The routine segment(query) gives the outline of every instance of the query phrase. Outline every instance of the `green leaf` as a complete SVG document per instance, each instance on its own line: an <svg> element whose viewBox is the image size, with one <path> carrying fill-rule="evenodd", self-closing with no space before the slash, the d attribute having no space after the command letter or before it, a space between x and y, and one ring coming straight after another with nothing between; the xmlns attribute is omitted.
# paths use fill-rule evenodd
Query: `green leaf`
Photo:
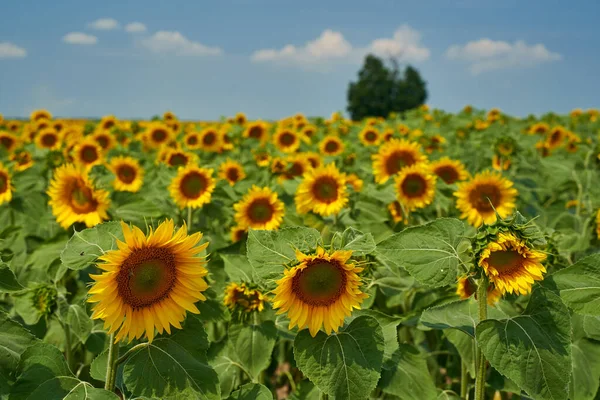
<svg viewBox="0 0 600 400"><path fill-rule="evenodd" d="M352 315L358 317L364 315L374 318L377 320L382 329L385 343L384 356L384 360L390 358L399 346L398 341L397 326L402 322L402 318L390 316L378 311L366 309L368 310L356 310Z"/></svg>
<svg viewBox="0 0 600 400"><path fill-rule="evenodd" d="M390 237L377 245L376 256L383 264L393 268L405 268L416 280L425 285L433 287L443 286L456 282L457 270L460 260L457 248L463 239L464 225L460 220L448 218L441 218L420 226L411 227Z"/></svg>
<svg viewBox="0 0 600 400"><path fill-rule="evenodd" d="M261 372L269 366L271 360L271 356L277 336L277 330L273 321L266 321L257 325L253 324L244 325L238 324L232 324L229 329L229 334L235 351L240 362L250 373L253 379L257 378Z"/></svg>
<svg viewBox="0 0 600 400"><path fill-rule="evenodd" d="M90 384L86 382L80 382L77 386L73 387L67 396L64 397L63 400L120 400L120 397L114 393L103 389L95 388ZM47 397L41 397L40 400L47 400Z"/></svg>
<svg viewBox="0 0 600 400"><path fill-rule="evenodd" d="M148 220L160 218L163 214L161 210L157 207L155 203L149 200L138 200L133 202L121 205L113 209L113 220L122 220L137 223L143 223Z"/></svg>
<svg viewBox="0 0 600 400"><path fill-rule="evenodd" d="M371 233L364 233L352 227L348 227L342 234L336 233L333 239L333 244L335 249L349 250L353 251L353 255L364 255L372 253L376 248L375 241Z"/></svg>
<svg viewBox="0 0 600 400"><path fill-rule="evenodd" d="M571 324L568 310L559 297L550 291L539 288L533 291L528 306L522 315L502 320L486 320L479 323L476 329L476 339L486 358L496 370L513 381L535 399L549 399L556 400L567 399L571 367Z"/></svg>
<svg viewBox="0 0 600 400"><path fill-rule="evenodd" d="M8 393L9 389L8 384L14 382L16 378L16 371L22 353L30 346L31 346L38 340L23 327L16 322L8 318L6 313L0 311L0 397Z"/></svg>
<svg viewBox="0 0 600 400"><path fill-rule="evenodd" d="M581 339L571 344L573 364L571 380L569 386L570 400L595 400L600 381L600 344L586 339Z"/></svg>
<svg viewBox="0 0 600 400"><path fill-rule="evenodd" d="M553 274L552 279L556 284L560 292L560 296L566 304L576 312L580 314L592 316L600 316L600 254L594 254L580 260L574 264Z"/></svg>
<svg viewBox="0 0 600 400"><path fill-rule="evenodd" d="M320 234L316 229L301 227L289 227L278 231L252 230L248 231L247 250L247 254L249 262L253 269L253 273L258 282L264 285L266 282L271 281L283 275L284 265L296 260L295 253L296 249L305 252L310 251L315 249L320 239Z"/></svg>
<svg viewBox="0 0 600 400"><path fill-rule="evenodd" d="M70 331L81 343L85 343L91 332L93 327L93 323L84 308L79 305L69 305L63 297L59 297L58 302L58 316L61 321L68 326Z"/></svg>
<svg viewBox="0 0 600 400"><path fill-rule="evenodd" d="M228 399L235 400L273 400L273 396L269 389L263 385L254 383L251 383L244 385L230 395Z"/></svg>
<svg viewBox="0 0 600 400"><path fill-rule="evenodd" d="M320 390L339 400L350 399L366 399L379 381L385 345L382 329L377 320L371 317L362 316L355 319L336 334L327 335L320 330L313 339L307 329L299 332L294 342L294 357L299 368Z"/></svg>
<svg viewBox="0 0 600 400"><path fill-rule="evenodd" d="M461 361L464 362L471 377L475 378L475 342L473 337L457 329L448 329L444 331L444 335L448 340L456 349L461 358Z"/></svg>
<svg viewBox="0 0 600 400"><path fill-rule="evenodd" d="M24 288L18 281L13 271L9 267L6 263L0 261L0 293L6 293L18 291L24 289Z"/></svg>
<svg viewBox="0 0 600 400"><path fill-rule="evenodd" d="M91 377L101 382L105 382L106 378L106 373L108 362L108 350L105 350L95 358L92 362L90 366L90 373Z"/></svg>
<svg viewBox="0 0 600 400"><path fill-rule="evenodd" d="M219 256L224 262L224 268L226 273L231 281L236 282L252 282L252 268L250 264L246 255L240 254L224 254L220 253Z"/></svg>
<svg viewBox="0 0 600 400"><path fill-rule="evenodd" d="M107 251L116 248L116 239L123 240L122 229L119 222L111 221L113 222L107 222L79 232L75 232L60 255L61 261L67 268L77 270L83 269L94 263L97 259Z"/></svg>
<svg viewBox="0 0 600 400"><path fill-rule="evenodd" d="M153 342L137 352L128 359L124 366L123 373L125 385L134 395L166 399L195 398L199 399L220 400L220 389L218 376L208 363L206 353L208 346L208 338L200 321L193 316L188 316L184 329L177 331L171 335L159 336Z"/></svg>
<svg viewBox="0 0 600 400"><path fill-rule="evenodd" d="M232 357L235 358L235 353L229 340L224 340L217 343L212 343L208 353L209 362L219 377L221 391L221 395L224 397L229 395L239 384L241 371L240 364L233 360Z"/></svg>
<svg viewBox="0 0 600 400"><path fill-rule="evenodd" d="M437 393L425 360L419 352L414 346L406 344L401 344L399 348L394 353L391 359L384 363L379 386L386 393L394 395L407 400L411 399L416 400L435 398Z"/></svg>

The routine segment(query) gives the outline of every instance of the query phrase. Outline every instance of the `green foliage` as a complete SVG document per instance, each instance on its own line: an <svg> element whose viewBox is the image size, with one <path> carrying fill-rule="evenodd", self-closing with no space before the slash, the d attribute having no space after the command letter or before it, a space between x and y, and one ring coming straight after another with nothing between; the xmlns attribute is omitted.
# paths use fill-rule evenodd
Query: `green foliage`
<svg viewBox="0 0 600 400"><path fill-rule="evenodd" d="M552 279L556 284L560 292L560 296L565 303L576 312L585 315L600 317L600 254L594 254L579 261L569 267L559 271L552 275Z"/></svg>
<svg viewBox="0 0 600 400"><path fill-rule="evenodd" d="M107 222L79 232L75 232L60 255L61 261L67 268L77 270L86 268L92 264L102 255L109 250L116 249L116 239L123 240L122 229L119 222Z"/></svg>
<svg viewBox="0 0 600 400"><path fill-rule="evenodd" d="M417 400L435 398L436 394L436 388L429 373L425 359L414 346L403 344L394 352L391 358L384 364L379 385L385 393L397 396L403 399Z"/></svg>
<svg viewBox="0 0 600 400"><path fill-rule="evenodd" d="M230 395L228 399L235 400L272 400L273 397L270 391L264 385L258 384L247 384L242 386L237 390Z"/></svg>

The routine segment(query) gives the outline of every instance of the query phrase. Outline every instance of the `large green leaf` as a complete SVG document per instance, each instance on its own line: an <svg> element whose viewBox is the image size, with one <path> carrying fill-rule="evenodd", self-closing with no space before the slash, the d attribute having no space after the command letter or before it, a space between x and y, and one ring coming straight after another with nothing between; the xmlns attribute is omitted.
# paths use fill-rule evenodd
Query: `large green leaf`
<svg viewBox="0 0 600 400"><path fill-rule="evenodd" d="M229 397L230 400L273 400L273 396L269 389L263 385L254 383L250 383L240 387L239 389L232 393Z"/></svg>
<svg viewBox="0 0 600 400"><path fill-rule="evenodd" d="M234 358L236 358L234 349L229 340L224 340L217 343L212 343L208 353L209 362L219 376L221 395L224 397L229 395L239 384L241 375L242 367ZM244 378L250 378L249 373Z"/></svg>
<svg viewBox="0 0 600 400"><path fill-rule="evenodd" d="M72 377L62 376L55 377L44 382L27 397L28 400L46 400L50 399L65 400L117 400L121 399L116 394L103 389L94 388L91 384L84 382Z"/></svg>
<svg viewBox="0 0 600 400"><path fill-rule="evenodd" d="M231 281L238 282L252 282L252 268L250 264L246 255L242 254L224 254L220 253L219 256L223 261L225 271Z"/></svg>
<svg viewBox="0 0 600 400"><path fill-rule="evenodd" d="M332 243L335 249L351 250L354 255L364 255L372 253L377 248L372 233L364 233L352 227L348 227L343 233L336 233L333 238Z"/></svg>
<svg viewBox="0 0 600 400"><path fill-rule="evenodd" d="M259 324L234 324L229 327L229 334L231 340L239 361L246 369L251 374L253 379L257 378L261 372L269 366L271 360L271 356L277 336L277 329L273 321L266 321Z"/></svg>
<svg viewBox="0 0 600 400"><path fill-rule="evenodd" d="M8 393L9 388L8 385L16 380L16 371L22 353L30 346L31 346L38 340L24 328L16 322L8 318L7 314L0 312L0 397Z"/></svg>
<svg viewBox="0 0 600 400"><path fill-rule="evenodd" d="M291 227L276 231L252 230L248 231L247 250L248 259L253 269L254 276L259 283L265 284L283 275L284 265L296 260L295 251L298 250L305 252L310 251L315 249L320 239L320 234L316 229L301 227Z"/></svg>
<svg viewBox="0 0 600 400"><path fill-rule="evenodd" d="M570 400L595 400L600 382L600 344L586 339L581 339L571 344L573 364L571 380L569 387Z"/></svg>
<svg viewBox="0 0 600 400"><path fill-rule="evenodd" d="M513 381L535 399L567 400L571 366L571 324L568 309L557 295L540 287L533 291L528 306L522 315L501 320L486 320L479 323L476 329L476 339L485 356L496 370Z"/></svg>
<svg viewBox="0 0 600 400"><path fill-rule="evenodd" d="M352 315L358 317L363 315L371 317L376 319L381 327L385 342L384 355L384 360L388 360L399 347L397 328L402 321L402 317L395 317L387 315L379 311L367 309L368 310L356 310Z"/></svg>
<svg viewBox="0 0 600 400"><path fill-rule="evenodd" d="M552 277L560 292L560 296L566 304L576 312L585 315L596 316L600 316L600 254L594 254L580 260L571 266L554 273Z"/></svg>
<svg viewBox="0 0 600 400"><path fill-rule="evenodd" d="M464 363L470 375L474 378L475 376L475 341L473 337L457 329L448 329L443 332L447 339L456 349L461 358L461 362Z"/></svg>
<svg viewBox="0 0 600 400"><path fill-rule="evenodd" d="M13 271L9 268L8 264L4 263L5 262L0 261L0 293L6 293L18 291L24 289L24 288L18 281Z"/></svg>
<svg viewBox="0 0 600 400"><path fill-rule="evenodd" d="M93 327L93 323L90 317L82 306L69 304L66 301L63 297L59 297L58 302L58 316L61 321L69 327L69 331L82 343L85 343L91 332Z"/></svg>
<svg viewBox="0 0 600 400"><path fill-rule="evenodd" d="M457 270L460 260L457 248L463 239L464 225L460 220L448 218L441 218L420 226L411 227L390 237L377 245L376 256L384 265L393 268L405 268L416 280L425 285L433 287L443 286L456 282Z"/></svg>
<svg viewBox="0 0 600 400"><path fill-rule="evenodd" d="M208 338L200 321L193 316L189 316L183 330L177 331L171 335L160 336L130 357L124 366L123 373L125 386L135 395L165 399L195 398L200 399L220 399L220 389L218 376L208 363L206 353L208 346Z"/></svg>
<svg viewBox="0 0 600 400"><path fill-rule="evenodd" d="M79 232L75 232L60 255L61 261L68 268L78 270L83 269L94 263L97 259L107 251L116 248L116 239L123 240L122 229L119 222L111 221L84 230Z"/></svg>
<svg viewBox="0 0 600 400"><path fill-rule="evenodd" d="M336 334L328 335L320 331L313 339L307 329L299 332L294 342L294 357L299 368L320 390L340 400L351 399L365 399L376 386L380 376L385 344L382 329L377 321L373 317L362 316L355 319Z"/></svg>
<svg viewBox="0 0 600 400"><path fill-rule="evenodd" d="M436 388L427 367L427 364L424 358L414 346L402 343L389 360L384 363L379 384L379 387L386 393L400 397L402 399L413 400L432 399L436 397Z"/></svg>

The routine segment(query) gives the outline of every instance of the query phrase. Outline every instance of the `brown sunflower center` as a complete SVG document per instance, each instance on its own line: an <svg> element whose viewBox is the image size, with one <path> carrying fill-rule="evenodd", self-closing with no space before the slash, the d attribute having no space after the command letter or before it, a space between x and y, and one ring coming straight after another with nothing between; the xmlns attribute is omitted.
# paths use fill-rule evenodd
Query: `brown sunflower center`
<svg viewBox="0 0 600 400"><path fill-rule="evenodd" d="M377 134L373 131L367 131L364 136L366 141L369 142L373 142L377 140Z"/></svg>
<svg viewBox="0 0 600 400"><path fill-rule="evenodd" d="M195 199L199 197L205 190L208 185L208 182L206 176L198 172L193 171L186 174L182 179L180 185L180 189L182 194L187 198L191 199Z"/></svg>
<svg viewBox="0 0 600 400"><path fill-rule="evenodd" d="M109 146L110 142L110 139L105 135L100 135L96 137L96 142L104 149L105 149Z"/></svg>
<svg viewBox="0 0 600 400"><path fill-rule="evenodd" d="M265 223L270 221L273 217L275 211L273 206L269 200L265 198L258 198L251 203L248 208L247 215L250 220L255 223Z"/></svg>
<svg viewBox="0 0 600 400"><path fill-rule="evenodd" d="M385 168L388 175L393 175L400 171L404 167L413 165L416 161L414 156L412 153L401 150L399 150L390 154L385 161Z"/></svg>
<svg viewBox="0 0 600 400"><path fill-rule="evenodd" d="M165 129L160 128L152 131L151 136L153 141L157 143L161 143L166 140L166 139L168 135Z"/></svg>
<svg viewBox="0 0 600 400"><path fill-rule="evenodd" d="M445 183L450 184L454 183L455 182L459 179L459 174L455 167L448 165L444 166L441 166L435 169L435 174L442 179Z"/></svg>
<svg viewBox="0 0 600 400"><path fill-rule="evenodd" d="M263 129L261 127L257 126L251 126L253 127L249 128L248 135L250 138L259 139L261 138L263 133Z"/></svg>
<svg viewBox="0 0 600 400"><path fill-rule="evenodd" d="M26 152L21 152L16 155L15 160L18 163L16 164L22 165L26 164L30 162L31 158L30 154Z"/></svg>
<svg viewBox="0 0 600 400"><path fill-rule="evenodd" d="M187 164L189 160L188 161L188 157L185 154L181 153L174 153L169 157L168 164L171 166L183 166Z"/></svg>
<svg viewBox="0 0 600 400"><path fill-rule="evenodd" d="M236 182L240 179L240 175L239 170L237 167L231 167L227 169L226 174L228 180L232 182Z"/></svg>
<svg viewBox="0 0 600 400"><path fill-rule="evenodd" d="M98 152L95 146L85 146L81 149L80 153L81 159L84 163L89 164L94 162L98 160L99 156Z"/></svg>
<svg viewBox="0 0 600 400"><path fill-rule="evenodd" d="M196 135L192 135L187 138L187 144L192 146L197 144L198 143L198 139Z"/></svg>
<svg viewBox="0 0 600 400"><path fill-rule="evenodd" d="M176 277L176 260L170 249L149 247L136 250L122 263L121 268L117 277L118 291L121 298L127 304L134 308L142 308L152 305L168 296L175 283Z"/></svg>
<svg viewBox="0 0 600 400"><path fill-rule="evenodd" d="M96 210L98 203L94 197L91 189L82 180L78 179L73 183L70 192L70 204L74 212L78 214L85 214Z"/></svg>
<svg viewBox="0 0 600 400"><path fill-rule="evenodd" d="M117 175L120 181L121 181L128 184L132 183L135 179L137 174L135 168L129 165L122 165L117 168Z"/></svg>
<svg viewBox="0 0 600 400"><path fill-rule="evenodd" d="M111 120L108 120L103 123L103 128L107 130L113 128L111 127L115 126L115 121Z"/></svg>
<svg viewBox="0 0 600 400"><path fill-rule="evenodd" d="M328 203L332 203L338 199L338 188L339 190L338 182L332 177L327 176L316 179L312 187L312 193L314 197L318 200L322 202Z"/></svg>
<svg viewBox="0 0 600 400"><path fill-rule="evenodd" d="M314 135L315 131L312 129L305 129L304 131L304 135L310 138L311 137Z"/></svg>
<svg viewBox="0 0 600 400"><path fill-rule="evenodd" d="M516 251L511 249L512 250L495 251L491 253L487 260L489 265L494 268L500 273L509 273L514 270L519 268L522 266L523 256Z"/></svg>
<svg viewBox="0 0 600 400"><path fill-rule="evenodd" d="M554 130L551 135L550 138L549 142L553 145L554 145L561 141L562 137L562 134L560 130Z"/></svg>
<svg viewBox="0 0 600 400"><path fill-rule="evenodd" d="M215 143L216 139L216 133L212 132L208 132L203 136L202 140L205 145L209 146Z"/></svg>
<svg viewBox="0 0 600 400"><path fill-rule="evenodd" d="M496 185L488 184L482 184L477 186L470 192L469 196L469 200L473 208L480 212L491 212L500 203L502 198L502 194L500 190Z"/></svg>
<svg viewBox="0 0 600 400"><path fill-rule="evenodd" d="M427 187L427 182L424 177L420 174L416 173L412 173L407 175L401 184L401 189L403 194L408 197L419 197L426 193Z"/></svg>
<svg viewBox="0 0 600 400"><path fill-rule="evenodd" d="M298 162L293 162L291 166L288 170L288 174L290 177L294 177L303 175L304 171L304 167L302 163Z"/></svg>
<svg viewBox="0 0 600 400"><path fill-rule="evenodd" d="M15 141L12 137L8 136L1 136L0 139L0 145L7 149L11 149Z"/></svg>
<svg viewBox="0 0 600 400"><path fill-rule="evenodd" d="M4 172L0 172L0 194L1 194L7 191L8 187L8 177Z"/></svg>
<svg viewBox="0 0 600 400"><path fill-rule="evenodd" d="M297 297L303 302L315 306L327 306L333 304L343 293L346 286L347 278L341 266L336 261L328 261L324 259L316 259L307 264L306 268L296 274L292 281L292 290Z"/></svg>
<svg viewBox="0 0 600 400"><path fill-rule="evenodd" d="M284 132L280 137L279 139L281 144L285 146L290 146L294 144L296 140L296 136L293 134L289 132Z"/></svg>
<svg viewBox="0 0 600 400"><path fill-rule="evenodd" d="M53 147L56 143L58 139L56 135L52 133L47 133L49 134L44 134L41 138L42 145L45 147Z"/></svg>
<svg viewBox="0 0 600 400"><path fill-rule="evenodd" d="M339 147L338 143L336 141L332 140L331 140L326 143L324 148L327 153L334 153L338 151Z"/></svg>

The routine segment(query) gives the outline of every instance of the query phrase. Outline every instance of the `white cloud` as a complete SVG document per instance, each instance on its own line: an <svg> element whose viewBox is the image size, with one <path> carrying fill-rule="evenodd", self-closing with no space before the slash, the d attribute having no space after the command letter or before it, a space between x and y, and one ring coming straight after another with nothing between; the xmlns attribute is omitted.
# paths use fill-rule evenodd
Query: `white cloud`
<svg viewBox="0 0 600 400"><path fill-rule="evenodd" d="M133 22L126 25L125 28L126 31L132 33L145 32L147 29L145 25L143 23L139 22Z"/></svg>
<svg viewBox="0 0 600 400"><path fill-rule="evenodd" d="M88 27L92 29L99 30L111 30L118 29L119 25L118 21L112 18L101 18L88 24Z"/></svg>
<svg viewBox="0 0 600 400"><path fill-rule="evenodd" d="M26 56L28 52L24 49L12 43L8 42L0 42L0 59L5 58L22 58Z"/></svg>
<svg viewBox="0 0 600 400"><path fill-rule="evenodd" d="M496 41L485 38L479 40L469 42L464 45L454 45L448 48L445 55L452 60L457 60L469 62L469 70L475 75L488 71L501 69L525 67L530 67L547 62L557 61L562 59L562 55L548 50L543 44L529 45L523 41L516 41L512 44L504 41Z"/></svg>
<svg viewBox="0 0 600 400"><path fill-rule="evenodd" d="M142 41L142 45L156 53L162 53L188 56L219 55L223 53L221 48L215 47L210 47L195 41L189 39L177 31L159 31L150 37Z"/></svg>
<svg viewBox="0 0 600 400"><path fill-rule="evenodd" d="M98 41L97 37L80 32L71 32L66 35L62 38L63 42L70 44L83 45L95 45Z"/></svg>
<svg viewBox="0 0 600 400"><path fill-rule="evenodd" d="M368 47L355 47L345 39L342 33L328 29L322 32L318 38L299 47L289 44L280 49L264 49L254 52L250 58L255 62L273 62L283 64L299 65L307 67L321 66L336 63L359 63L366 54L371 53L385 57L395 57L402 61L420 62L429 59L430 51L420 43L421 37L420 33L405 24L397 29L392 38L380 38L372 41Z"/></svg>

